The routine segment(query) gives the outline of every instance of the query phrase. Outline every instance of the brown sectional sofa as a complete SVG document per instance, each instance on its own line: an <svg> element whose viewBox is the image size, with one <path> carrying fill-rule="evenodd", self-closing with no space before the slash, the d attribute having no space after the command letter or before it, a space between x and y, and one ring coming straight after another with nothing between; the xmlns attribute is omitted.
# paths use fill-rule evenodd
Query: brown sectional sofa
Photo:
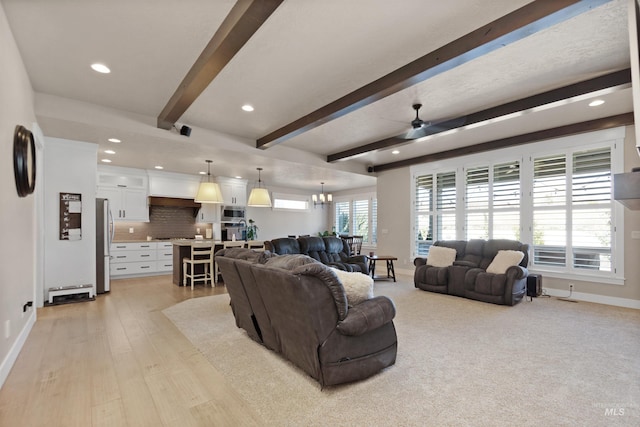
<svg viewBox="0 0 640 427"><path fill-rule="evenodd" d="M216 258L231 300L231 305L237 326L244 329L251 338L283 356L319 382L323 386L334 385L364 379L395 363L397 348L397 337L392 319L395 315L395 306L391 300L383 296L373 297L353 306L349 306L344 288L332 269L304 255L272 255L269 251L259 252L238 248L229 248L216 252Z"/></svg>
<svg viewBox="0 0 640 427"><path fill-rule="evenodd" d="M526 290L529 245L517 241L504 239L493 239L487 240L473 239L468 241L460 240L450 240L436 241L433 246L438 246L455 249L456 253L454 262L449 266L436 267L428 264L427 259L418 257L414 261L415 268L414 277L415 287L429 291L464 297L481 301L512 306L520 302L526 294ZM514 265L507 268L504 274L490 273L486 271L500 250L521 251L524 255L519 265Z"/></svg>

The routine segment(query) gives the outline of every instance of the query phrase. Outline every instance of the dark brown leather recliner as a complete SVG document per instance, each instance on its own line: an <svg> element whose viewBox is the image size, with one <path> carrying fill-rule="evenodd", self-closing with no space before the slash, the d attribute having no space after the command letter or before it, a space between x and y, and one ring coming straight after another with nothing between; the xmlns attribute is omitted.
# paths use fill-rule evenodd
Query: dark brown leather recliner
<svg viewBox="0 0 640 427"><path fill-rule="evenodd" d="M225 249L215 254L223 276L237 279L230 285L234 288L241 286L245 291L229 292L235 317L242 316L243 320L235 323L255 339L250 331L255 328L264 345L282 355L319 382L322 386L333 385L364 379L395 363L397 348L397 338L392 319L395 315L395 307L389 297L379 296L349 307L343 286L332 269L304 255L266 256L260 259L242 254L249 249ZM243 304L237 303L236 298L246 299ZM267 345L267 339L274 340Z"/></svg>

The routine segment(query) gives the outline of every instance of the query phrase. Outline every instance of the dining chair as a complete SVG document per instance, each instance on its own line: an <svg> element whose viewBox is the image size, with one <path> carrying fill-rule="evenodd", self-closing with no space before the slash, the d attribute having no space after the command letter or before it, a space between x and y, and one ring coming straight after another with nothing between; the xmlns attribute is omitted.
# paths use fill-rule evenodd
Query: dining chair
<svg viewBox="0 0 640 427"><path fill-rule="evenodd" d="M207 279L213 287L213 282L211 274L213 271L213 263L214 259L213 254L214 247L211 242L191 242L191 256L183 258L183 286L186 286L187 282L187 278L189 278L191 282L191 289L193 290L195 281L202 281L206 287ZM197 272L196 265L203 265L203 273Z"/></svg>
<svg viewBox="0 0 640 427"><path fill-rule="evenodd" d="M363 236L352 236L351 246L351 250L353 255L360 255L363 242Z"/></svg>

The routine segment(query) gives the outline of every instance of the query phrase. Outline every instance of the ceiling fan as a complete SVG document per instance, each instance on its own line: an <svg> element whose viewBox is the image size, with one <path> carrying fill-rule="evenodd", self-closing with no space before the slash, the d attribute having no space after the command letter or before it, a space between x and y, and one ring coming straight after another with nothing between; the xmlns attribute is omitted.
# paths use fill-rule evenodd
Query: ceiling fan
<svg viewBox="0 0 640 427"><path fill-rule="evenodd" d="M419 117L419 111L423 104L416 103L411 106L415 110L416 116L411 122L412 129L408 131L404 137L406 139L417 139L429 135L435 134L459 127L464 125L466 118L464 117L457 118L441 121L437 123L428 122L423 120Z"/></svg>

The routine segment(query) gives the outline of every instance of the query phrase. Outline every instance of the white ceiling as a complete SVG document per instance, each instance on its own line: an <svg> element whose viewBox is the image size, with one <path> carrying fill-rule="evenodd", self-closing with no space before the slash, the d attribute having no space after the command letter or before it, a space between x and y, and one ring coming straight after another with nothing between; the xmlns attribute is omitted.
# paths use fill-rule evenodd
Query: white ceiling
<svg viewBox="0 0 640 427"><path fill-rule="evenodd" d="M459 116L629 67L627 0L614 0L417 84L265 150L255 149L255 140L530 2L522 0L403 0L397 3L386 0L285 0L177 122L193 127L190 138L156 127L156 118L235 3L234 0L1 0L36 94L36 112L44 135L99 143L99 158L111 157L114 165L149 169L161 164L168 171L194 174L206 168L204 159L213 159L213 174L256 179L255 167L264 167L262 178L269 185L317 190L322 180L329 191L375 185L375 176L366 172L367 165L386 163L544 129L633 111L630 88L599 97L608 101L599 108L586 107L589 97L494 123L402 145L394 156L389 149L372 152L344 161L327 164L325 156L406 132L413 117L412 103L422 102L421 118L432 121ZM101 76L88 68L92 62L104 62L113 73ZM256 109L248 114L239 108L248 102ZM109 136L121 138L122 144L108 143ZM106 149L116 150L115 156L102 153Z"/></svg>

